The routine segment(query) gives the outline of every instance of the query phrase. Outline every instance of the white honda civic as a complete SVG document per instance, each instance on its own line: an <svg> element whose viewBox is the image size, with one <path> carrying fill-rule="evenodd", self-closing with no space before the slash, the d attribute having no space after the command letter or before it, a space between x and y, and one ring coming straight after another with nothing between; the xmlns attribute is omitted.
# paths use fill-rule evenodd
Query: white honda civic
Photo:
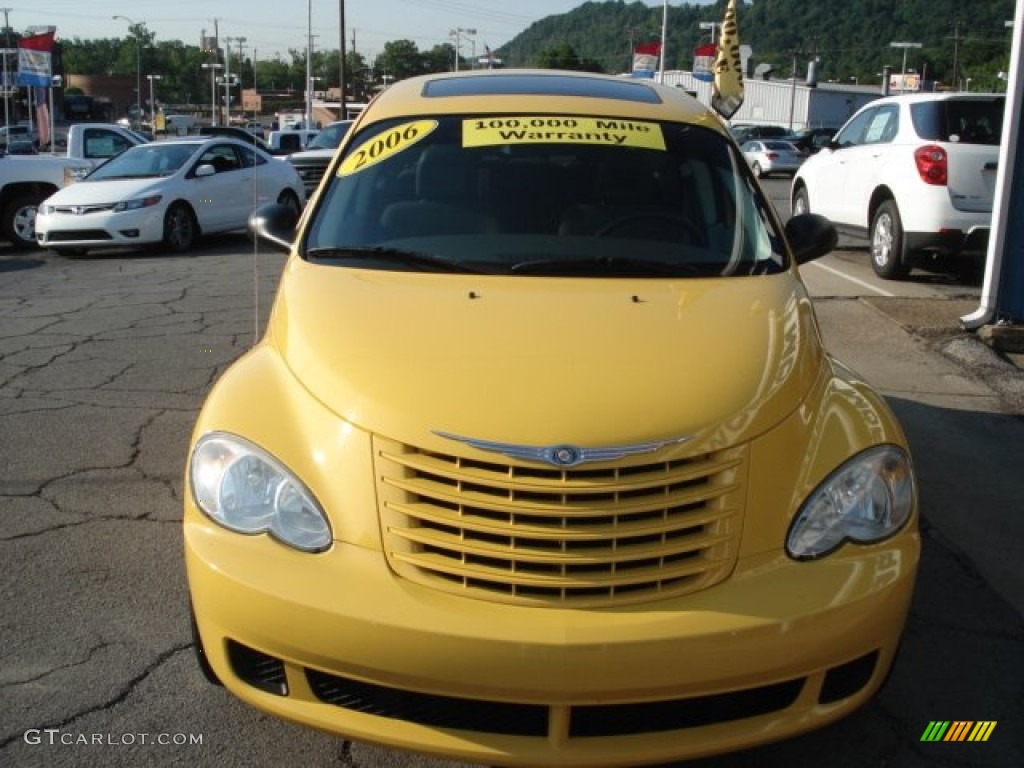
<svg viewBox="0 0 1024 768"><path fill-rule="evenodd" d="M266 202L278 202L300 210L305 201L304 186L294 167L250 145L227 137L199 138L154 142L132 147L94 170L87 178L61 189L40 205L35 224L38 245L68 256L82 256L90 250L123 246L160 245L165 252L180 253L191 249L202 235L244 229L252 209Z"/></svg>

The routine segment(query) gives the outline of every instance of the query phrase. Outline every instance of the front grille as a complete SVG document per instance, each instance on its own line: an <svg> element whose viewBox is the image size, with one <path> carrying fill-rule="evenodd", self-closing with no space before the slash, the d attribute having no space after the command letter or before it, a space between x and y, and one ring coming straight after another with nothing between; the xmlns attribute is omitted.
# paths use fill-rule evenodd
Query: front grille
<svg viewBox="0 0 1024 768"><path fill-rule="evenodd" d="M108 203L106 204L74 205L59 205L53 207L53 212L65 215L85 215L93 213L111 211L114 207L116 203Z"/></svg>
<svg viewBox="0 0 1024 768"><path fill-rule="evenodd" d="M468 699L415 692L381 686L307 669L306 676L313 694L322 701L342 708L382 717L429 726L477 732L545 738L551 737L549 717L554 711L547 706ZM799 678L753 688L704 696L627 704L571 706L567 708L569 717L568 738L589 738L683 730L759 716L786 709L795 702L806 681Z"/></svg>
<svg viewBox="0 0 1024 768"><path fill-rule="evenodd" d="M330 160L317 161L301 160L293 160L293 163L304 185L307 196L311 195L315 191L327 169Z"/></svg>
<svg viewBox="0 0 1024 768"><path fill-rule="evenodd" d="M618 462L561 469L535 465L477 461L376 439L375 454L385 547L390 565L401 577L442 590L488 600L539 606L604 606L647 601L691 593L726 579L735 561L742 508L745 452L742 448L655 463Z"/></svg>
<svg viewBox="0 0 1024 768"><path fill-rule="evenodd" d="M111 235L105 230L71 230L67 231L52 231L47 233L45 241L48 243L87 241L104 241L112 239Z"/></svg>

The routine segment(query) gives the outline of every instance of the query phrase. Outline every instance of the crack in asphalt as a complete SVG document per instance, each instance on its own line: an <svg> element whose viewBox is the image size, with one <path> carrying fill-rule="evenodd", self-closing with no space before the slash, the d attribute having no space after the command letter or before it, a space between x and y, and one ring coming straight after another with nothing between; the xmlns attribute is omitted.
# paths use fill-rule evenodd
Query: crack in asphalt
<svg viewBox="0 0 1024 768"><path fill-rule="evenodd" d="M108 710L123 702L133 693L135 689L164 664L177 654L191 649L194 645L190 642L177 644L166 651L159 653L154 662L148 665L137 675L129 679L114 696L99 704L74 713L62 720L44 723L33 726L41 731L48 729L59 729L71 725L80 719L89 715ZM0 736L0 751L12 743L23 737L22 732L8 736ZM111 644L105 644L95 650L99 650Z"/></svg>

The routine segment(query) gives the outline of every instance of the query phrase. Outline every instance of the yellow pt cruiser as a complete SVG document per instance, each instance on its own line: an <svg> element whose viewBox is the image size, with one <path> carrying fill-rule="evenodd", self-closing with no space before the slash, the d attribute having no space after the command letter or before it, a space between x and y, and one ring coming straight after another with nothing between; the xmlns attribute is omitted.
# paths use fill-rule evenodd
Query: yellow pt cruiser
<svg viewBox="0 0 1024 768"><path fill-rule="evenodd" d="M188 457L184 539L198 655L205 674L260 710L349 738L491 766L638 766L735 750L818 728L854 711L878 690L893 662L910 603L919 556L916 486L905 437L880 395L825 351L798 265L835 247L835 230L811 213L782 223L718 118L685 92L648 81L553 71L510 70L426 76L398 82L373 101L351 129L300 220L281 207L262 207L249 221L257 237L289 252L265 337L218 380L198 418Z"/></svg>

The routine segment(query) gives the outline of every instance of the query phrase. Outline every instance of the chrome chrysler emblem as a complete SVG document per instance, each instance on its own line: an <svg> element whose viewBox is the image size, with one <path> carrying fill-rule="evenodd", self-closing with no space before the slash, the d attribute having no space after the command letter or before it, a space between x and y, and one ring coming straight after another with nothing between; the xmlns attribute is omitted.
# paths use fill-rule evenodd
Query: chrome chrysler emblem
<svg viewBox="0 0 1024 768"><path fill-rule="evenodd" d="M501 442L472 438L434 429L434 434L486 451L495 452L513 458L547 463L557 467L573 467L584 463L609 461L628 456L656 451L666 446L680 444L693 438L686 436L632 444L589 448L566 444L559 444L548 446L535 446Z"/></svg>

